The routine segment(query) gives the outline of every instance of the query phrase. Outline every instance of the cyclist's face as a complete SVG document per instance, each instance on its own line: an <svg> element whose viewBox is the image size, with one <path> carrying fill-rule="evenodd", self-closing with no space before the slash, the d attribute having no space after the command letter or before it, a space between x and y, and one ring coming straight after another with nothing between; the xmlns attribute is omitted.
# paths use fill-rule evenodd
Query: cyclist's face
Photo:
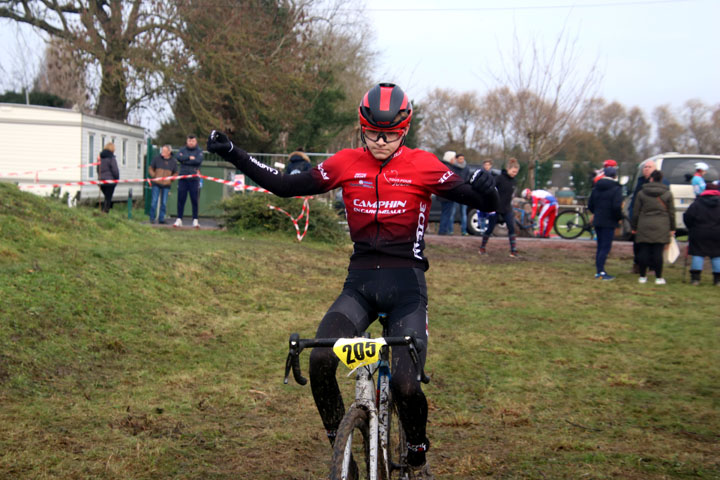
<svg viewBox="0 0 720 480"><path fill-rule="evenodd" d="M512 179L513 178L518 174L519 171L519 168L515 167L511 168L510 167L507 171L508 177L509 175Z"/></svg>
<svg viewBox="0 0 720 480"><path fill-rule="evenodd" d="M386 159L397 150L400 141L404 136L407 131L403 129L397 130L382 131L367 128L363 128L366 144L372 155L379 160L384 160Z"/></svg>

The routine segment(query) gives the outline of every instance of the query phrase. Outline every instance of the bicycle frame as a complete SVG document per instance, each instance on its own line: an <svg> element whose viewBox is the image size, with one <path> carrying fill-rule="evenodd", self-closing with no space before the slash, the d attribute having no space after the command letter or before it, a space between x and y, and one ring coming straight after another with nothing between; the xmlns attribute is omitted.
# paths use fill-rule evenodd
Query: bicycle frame
<svg viewBox="0 0 720 480"><path fill-rule="evenodd" d="M360 407L366 410L369 414L369 446L368 459L370 466L370 480L377 480L377 474L379 439L380 435L379 432L381 423L376 406L376 398L375 385L372 378L373 372L377 367L377 363L372 365L360 367L356 375L355 392L355 399L350 408L356 407ZM350 466L351 456L351 443L347 443L343 466L343 471L348 471Z"/></svg>

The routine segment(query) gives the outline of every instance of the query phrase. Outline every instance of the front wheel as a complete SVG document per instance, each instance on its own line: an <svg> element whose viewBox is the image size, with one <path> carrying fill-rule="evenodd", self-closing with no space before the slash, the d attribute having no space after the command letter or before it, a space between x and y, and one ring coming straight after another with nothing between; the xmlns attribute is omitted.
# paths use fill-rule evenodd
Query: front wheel
<svg viewBox="0 0 720 480"><path fill-rule="evenodd" d="M330 480L355 480L370 478L370 458L369 414L365 409L358 407L352 407L345 415L338 428L334 444L330 476ZM377 470L377 464L373 468Z"/></svg>
<svg viewBox="0 0 720 480"><path fill-rule="evenodd" d="M585 231L589 229L588 225L588 221L584 214L576 210L567 210L560 213L555 220L554 231L561 237L567 239L574 239L580 236Z"/></svg>

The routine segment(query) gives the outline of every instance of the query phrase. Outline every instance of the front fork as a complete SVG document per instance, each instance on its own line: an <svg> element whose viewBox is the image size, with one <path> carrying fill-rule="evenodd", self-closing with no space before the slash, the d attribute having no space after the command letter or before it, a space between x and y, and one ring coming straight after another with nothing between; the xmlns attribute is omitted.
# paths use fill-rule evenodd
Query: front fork
<svg viewBox="0 0 720 480"><path fill-rule="evenodd" d="M390 453L390 420L391 416L390 407L390 384L391 376L389 364L387 359L383 359L379 362L378 371L378 376L376 396L376 404L378 407L378 431L380 451L383 456L385 473L385 478L390 478L390 474L392 469Z"/></svg>

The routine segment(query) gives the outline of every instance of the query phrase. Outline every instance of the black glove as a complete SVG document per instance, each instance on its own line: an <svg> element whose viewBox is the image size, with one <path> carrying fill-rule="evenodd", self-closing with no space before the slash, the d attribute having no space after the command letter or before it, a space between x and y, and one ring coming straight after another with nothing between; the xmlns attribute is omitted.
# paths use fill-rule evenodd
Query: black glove
<svg viewBox="0 0 720 480"><path fill-rule="evenodd" d="M489 193L495 189L495 181L492 174L486 171L482 168L478 168L473 174L470 180L473 189L479 193L484 195Z"/></svg>
<svg viewBox="0 0 720 480"><path fill-rule="evenodd" d="M229 153L233 150L234 146L232 142L228 137L228 136L221 132L214 129L210 134L207 143L207 151L218 154L222 156Z"/></svg>

